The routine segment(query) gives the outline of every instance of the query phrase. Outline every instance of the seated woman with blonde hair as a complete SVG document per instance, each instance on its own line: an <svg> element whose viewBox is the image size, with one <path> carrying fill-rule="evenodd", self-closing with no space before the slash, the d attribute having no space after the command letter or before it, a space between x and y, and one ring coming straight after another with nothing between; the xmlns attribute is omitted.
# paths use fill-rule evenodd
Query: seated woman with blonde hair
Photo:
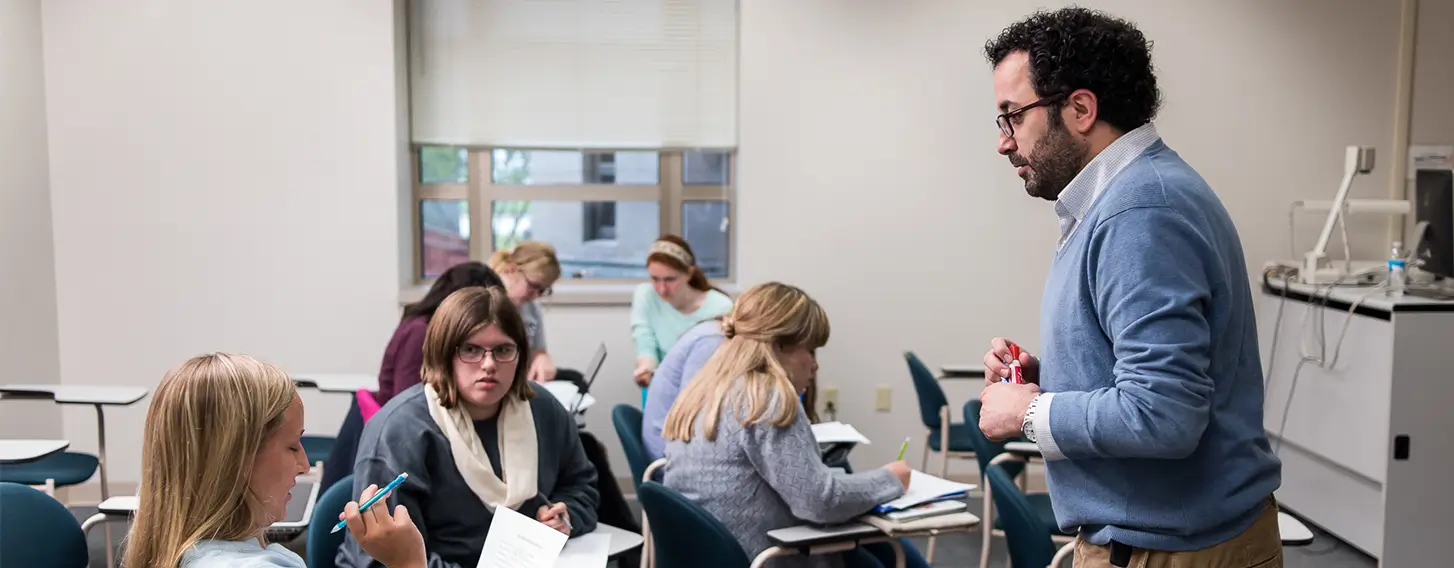
<svg viewBox="0 0 1454 568"><path fill-rule="evenodd" d="M138 506L129 535L123 564L128 567L164 568L263 567L305 568L304 560L277 543L264 545L264 530L273 523L283 519L296 477L311 467L300 442L304 420L304 407L290 378L277 367L243 355L217 353L192 358L166 373L153 395L145 421L142 454L143 467ZM386 507L373 506L360 517L356 502L349 504L349 529L360 536L369 550L392 568L425 568L423 540L403 509L391 516ZM371 496L376 487L366 491L361 500Z"/></svg>
<svg viewBox="0 0 1454 568"><path fill-rule="evenodd" d="M422 533L430 568L476 567L495 513L502 508L515 510L569 536L591 533L597 522L596 470L586 458L574 420L556 399L527 379L524 359L531 347L520 315L501 287L468 287L449 295L429 321L423 349L423 382L398 394L365 424L355 465L354 488L386 484L403 471L410 476L391 493L389 501L406 509ZM347 537L336 558L339 567L376 568L376 558L355 532Z"/></svg>
<svg viewBox="0 0 1454 568"><path fill-rule="evenodd" d="M562 269L553 246L547 243L536 241L522 241L512 248L498 250L491 255L489 265L502 279L509 299L516 307L524 323L531 347L522 365L526 370L527 380L543 383L555 379L557 369L547 350L543 313L539 304L539 299L550 294L554 283L560 278Z"/></svg>
<svg viewBox="0 0 1454 568"><path fill-rule="evenodd" d="M662 434L666 440L664 483L712 513L731 532L750 558L772 546L766 532L805 523L830 524L842 523L869 512L874 507L904 495L911 469L901 460L870 472L851 474L834 471L823 463L806 412L799 399L817 374L816 350L828 342L829 324L825 311L799 288L779 283L766 283L745 291L721 324L725 341L681 394L667 415ZM769 564L778 567L828 563L859 567L894 564L892 546L882 543L839 555L777 558ZM908 566L927 567L912 545L902 540Z"/></svg>

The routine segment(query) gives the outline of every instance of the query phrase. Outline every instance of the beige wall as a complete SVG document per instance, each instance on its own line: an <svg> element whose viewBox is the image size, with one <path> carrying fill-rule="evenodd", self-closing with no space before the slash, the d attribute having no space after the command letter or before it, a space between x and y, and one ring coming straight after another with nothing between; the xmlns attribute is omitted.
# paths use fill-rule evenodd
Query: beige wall
<svg viewBox="0 0 1454 568"><path fill-rule="evenodd" d="M1417 44L1412 106L1411 143L1416 144L1454 145L1454 111L1449 110L1454 102L1454 0L1419 0Z"/></svg>
<svg viewBox="0 0 1454 568"><path fill-rule="evenodd" d="M46 145L45 97L41 37L41 9L39 0L11 0L0 3L0 363L5 368L0 383L56 383L60 381L57 345L56 303ZM0 403L0 438L55 438L63 436L59 414L51 402L7 401Z"/></svg>
<svg viewBox="0 0 1454 568"><path fill-rule="evenodd" d="M399 189L393 0L268 0L222 3L181 0L147 0L140 2L45 2L44 30L62 380L67 384L97 383L154 386L170 366L209 350L244 351L280 364L289 371L376 373L383 348L397 320ZM136 480L145 402L107 413L113 483ZM308 430L333 435L347 407L347 396L304 391ZM65 409L65 432L80 448L94 448L94 412Z"/></svg>
<svg viewBox="0 0 1454 568"><path fill-rule="evenodd" d="M3 295L55 336L46 290L57 290L61 376L66 383L154 384L167 367L194 353L216 348L252 352L296 370L373 373L394 322L396 285L409 271L407 194L401 197L399 87L394 72L396 16L389 0L262 1L220 7L176 0L146 0L138 6L46 1L44 29L56 281ZM823 382L841 388L841 419L854 422L878 443L857 453L861 468L889 459L904 435L921 435L901 351L913 348L932 365L978 360L989 337L1001 333L1038 346L1038 302L1057 228L1050 205L1027 198L1004 158L996 155L990 70L980 54L983 41L1037 6L1032 2L743 0L741 22L739 264L743 283L778 279L802 285L823 301L835 321L833 342L821 352ZM1219 191L1240 227L1250 267L1288 256L1286 205L1297 198L1328 198L1337 185L1344 144L1370 144L1391 155L1398 12L1363 0L1306 0L1173 3L1091 1L1139 23L1154 41L1166 102L1159 124L1163 134ZM612 404L640 402L629 378L633 355L625 307L548 307L549 338L559 366L581 367L601 340L612 352L594 390L601 401L588 426L612 447L618 475L627 471L608 418ZM1423 0L1412 131L1415 142L1449 142L1454 119L1447 22L1454 19L1454 0ZM136 479L143 404L109 414L114 480ZM347 403L344 398L307 393L309 430L332 433ZM50 256L10 245L11 219L49 219L43 214L13 214L7 190L3 251L47 273ZM45 147L46 126L31 111L27 130L2 135L6 149ZM64 433L84 449L94 444L94 417L67 410ZM39 334L13 344L55 375L54 347ZM1389 170L1383 159L1374 175L1358 180L1357 196L1386 196ZM1367 220L1354 227L1367 252L1379 254L1384 224ZM873 389L892 384L894 408L888 416L872 412ZM17 55L29 54L28 74L39 74L33 47L0 55L10 78ZM956 407L979 391L973 382L947 385ZM6 169L7 186L18 174L44 186L45 167L26 173ZM43 190L28 194L27 211L45 211ZM5 111L40 109L34 82L26 104ZM23 233L32 244L50 229L32 226ZM1305 247L1314 222L1299 224ZM4 434L38 435L29 425Z"/></svg>

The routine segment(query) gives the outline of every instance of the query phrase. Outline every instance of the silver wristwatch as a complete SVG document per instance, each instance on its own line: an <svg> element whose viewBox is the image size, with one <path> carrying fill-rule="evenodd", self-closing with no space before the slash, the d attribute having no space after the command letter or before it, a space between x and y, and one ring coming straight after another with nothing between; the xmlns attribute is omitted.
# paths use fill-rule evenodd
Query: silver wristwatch
<svg viewBox="0 0 1454 568"><path fill-rule="evenodd" d="M1041 395L1037 395L1032 400L1026 412L1022 425L1022 432L1026 439L1032 442L1037 442L1034 427L1034 415L1037 402Z"/></svg>

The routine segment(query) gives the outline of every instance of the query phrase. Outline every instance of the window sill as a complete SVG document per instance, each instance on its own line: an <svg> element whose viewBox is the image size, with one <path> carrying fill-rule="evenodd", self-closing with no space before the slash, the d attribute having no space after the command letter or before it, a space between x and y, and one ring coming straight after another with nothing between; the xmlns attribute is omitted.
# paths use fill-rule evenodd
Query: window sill
<svg viewBox="0 0 1454 568"><path fill-rule="evenodd" d="M541 300L543 307L560 306L630 306L635 288L640 282L599 282L593 283L562 281L553 286L553 294ZM399 304L402 306L420 300L430 288L429 282L404 288L399 294ZM713 283L734 298L739 292L736 283L720 282Z"/></svg>

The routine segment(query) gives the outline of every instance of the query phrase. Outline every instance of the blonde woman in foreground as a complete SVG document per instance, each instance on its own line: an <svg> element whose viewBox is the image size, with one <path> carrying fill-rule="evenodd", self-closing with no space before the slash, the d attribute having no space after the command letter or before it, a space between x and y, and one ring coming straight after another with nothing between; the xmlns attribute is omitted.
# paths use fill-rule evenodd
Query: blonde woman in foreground
<svg viewBox="0 0 1454 568"><path fill-rule="evenodd" d="M296 476L307 472L310 464L300 444L304 420L304 407L290 378L277 367L243 355L217 353L195 357L170 370L157 387L147 412L143 444L143 468L138 507L126 545L124 564L127 568L155 568L272 567L305 568L304 559L276 543L264 545L264 529L284 517ZM423 540L403 509L390 516L387 507L375 506L360 515L355 501L345 509L350 531L391 568L423 568L425 564ZM366 500L378 488L370 488L359 501Z"/></svg>
<svg viewBox="0 0 1454 568"><path fill-rule="evenodd" d="M677 399L666 418L662 436L667 440L664 484L705 508L725 525L751 558L771 546L766 532L809 522L821 524L843 523L870 511L873 507L904 495L911 469L901 460L870 472L854 474L835 472L823 463L806 412L799 399L818 372L816 350L827 343L830 325L823 309L799 288L778 283L766 283L745 291L721 323L725 341ZM768 565L778 567L824 564L856 568L894 565L894 554L889 544L881 543L837 555L773 559ZM912 545L903 540L907 566L928 568Z"/></svg>

